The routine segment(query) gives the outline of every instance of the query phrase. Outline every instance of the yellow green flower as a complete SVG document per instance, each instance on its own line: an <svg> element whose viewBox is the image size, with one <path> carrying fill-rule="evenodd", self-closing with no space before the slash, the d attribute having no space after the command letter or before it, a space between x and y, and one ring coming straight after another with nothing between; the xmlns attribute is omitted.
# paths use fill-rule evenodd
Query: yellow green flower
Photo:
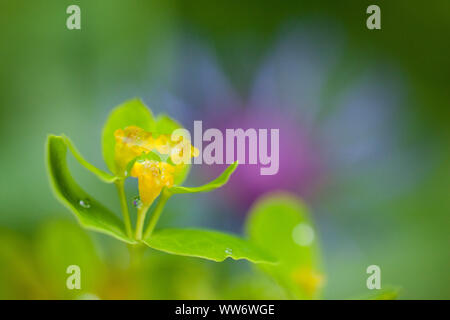
<svg viewBox="0 0 450 320"><path fill-rule="evenodd" d="M150 205L160 193L163 187L171 188L174 184L174 179L177 173L181 172L183 167L188 164L191 157L198 156L199 152L196 148L191 145L189 140L181 136L175 140L169 135L161 134L156 136L136 126L130 126L123 129L117 129L114 134L116 140L115 151L115 161L118 169L125 172L127 168L132 161L136 160L133 164L130 173L132 177L138 178L139 189L139 193L141 200L144 205ZM146 158L146 155L152 155L150 159Z"/></svg>
<svg viewBox="0 0 450 320"><path fill-rule="evenodd" d="M160 162L152 160L145 160L143 161L136 161L133 166L131 173L131 176L138 178L138 186L140 198L144 205L149 205L158 197L163 187L172 187L174 183L175 166L169 164L164 162Z"/></svg>

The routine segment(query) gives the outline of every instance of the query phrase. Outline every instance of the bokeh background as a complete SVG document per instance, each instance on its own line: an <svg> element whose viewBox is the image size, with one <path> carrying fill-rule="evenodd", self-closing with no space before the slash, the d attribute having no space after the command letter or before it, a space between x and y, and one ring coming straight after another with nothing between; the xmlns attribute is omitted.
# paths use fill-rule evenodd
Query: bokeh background
<svg viewBox="0 0 450 320"><path fill-rule="evenodd" d="M168 205L159 225L208 227L241 234L246 212L258 196L278 189L293 192L307 204L318 229L326 273L325 298L344 299L366 294L367 265L378 264L382 271L382 284L401 287L400 299L450 299L450 150L449 127L450 77L450 3L446 1L282 1L158 1L74 0L46 1L5 0L0 5L0 136L2 177L0 181L0 298L80 298L65 290L65 267L73 257L83 260L90 270L81 298L287 298L280 287L245 262L216 263L162 254L148 249L145 271L129 277L127 247L113 239L80 229L73 216L53 198L47 179L43 150L47 133L67 134L90 163L106 169L101 155L100 138L102 126L111 108L132 97L141 97L155 112L166 112L191 129L194 120L203 120L205 127L231 128L242 127L281 128L280 171L277 176L261 177L255 167L242 165L226 187L209 194L183 195ZM117 212L119 207L114 188L101 183L70 159L72 173L83 187ZM376 3L381 7L382 30L366 29L366 6ZM82 30L66 30L66 8L73 3L81 7ZM220 168L195 166L187 182L193 185L209 180ZM137 193L135 182L126 185L130 199Z"/></svg>

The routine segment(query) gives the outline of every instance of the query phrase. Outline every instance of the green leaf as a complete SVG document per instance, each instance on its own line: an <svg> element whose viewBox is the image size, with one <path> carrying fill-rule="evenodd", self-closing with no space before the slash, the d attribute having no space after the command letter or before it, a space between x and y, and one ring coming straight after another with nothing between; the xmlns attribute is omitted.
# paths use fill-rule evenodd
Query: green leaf
<svg viewBox="0 0 450 320"><path fill-rule="evenodd" d="M64 138L50 135L47 140L47 166L51 185L57 199L75 214L82 226L103 233L110 235L118 239L128 243L134 243L135 241L127 237L122 221L113 213L89 195L73 180L68 169L66 159L67 147Z"/></svg>
<svg viewBox="0 0 450 320"><path fill-rule="evenodd" d="M202 186L197 187L193 187L175 186L167 190L172 194L187 193L207 192L212 191L226 184L228 181L231 175L236 169L238 165L237 161L232 164L218 177L212 181Z"/></svg>
<svg viewBox="0 0 450 320"><path fill-rule="evenodd" d="M401 290L398 288L392 288L388 289L384 289L380 292L368 298L371 300L397 300L398 297Z"/></svg>
<svg viewBox="0 0 450 320"><path fill-rule="evenodd" d="M154 232L150 238L143 242L153 249L165 252L178 255L203 258L209 260L220 262L229 257L236 260L245 259L254 263L274 263L275 261L269 256L251 243L241 238L228 234L215 231L192 229L165 229Z"/></svg>
<svg viewBox="0 0 450 320"><path fill-rule="evenodd" d="M181 185L186 179L189 174L191 167L191 165L189 164L183 164L179 166L183 166L174 174L174 184L177 185ZM169 162L171 161L169 157L167 162Z"/></svg>
<svg viewBox="0 0 450 320"><path fill-rule="evenodd" d="M0 299L32 299L36 297L46 297L46 290L43 285L43 283L38 280L40 275L34 264L32 252L26 239L20 235L2 227L0 229Z"/></svg>
<svg viewBox="0 0 450 320"><path fill-rule="evenodd" d="M104 171L98 168L86 161L76 148L69 138L63 135L61 137L66 145L69 149L73 155L78 161L80 164L93 173L99 178L103 181L107 183L111 183L115 182L119 178Z"/></svg>
<svg viewBox="0 0 450 320"><path fill-rule="evenodd" d="M264 270L277 280L294 298L304 299L317 298L322 280L320 269L319 253L317 241L317 234L309 217L305 206L299 199L286 193L279 193L266 196L257 202L251 210L246 225L247 232L251 241L278 260L280 264L263 266Z"/></svg>
<svg viewBox="0 0 450 320"><path fill-rule="evenodd" d="M166 134L170 135L175 130L182 127L183 126L176 121L165 114L159 114L156 119L156 130L155 130L157 134Z"/></svg>
<svg viewBox="0 0 450 320"><path fill-rule="evenodd" d="M131 161L128 163L127 168L127 172L130 172L135 162L141 162L147 160L151 160L159 162L164 162L172 165L175 166L170 157L168 154L163 154L159 153L156 149L152 149L154 150L146 153L144 153L136 157Z"/></svg>
<svg viewBox="0 0 450 320"><path fill-rule="evenodd" d="M116 167L114 158L115 152L115 141L114 132L119 128L123 129L132 125L137 126L149 132L155 132L156 124L150 109L146 107L142 101L138 99L134 99L126 102L114 109L109 116L104 126L102 136L102 146L104 159L109 169L115 174L120 176L124 176L124 172L120 172Z"/></svg>
<svg viewBox="0 0 450 320"><path fill-rule="evenodd" d="M72 222L64 221L53 221L43 225L39 230L33 242L35 250L36 264L40 271L39 275L42 282L56 297L66 299L73 299L84 293L94 292L104 280L105 271L98 255L94 244L85 230ZM80 267L82 275L82 283L81 290L67 290L66 286L60 286L65 283L68 276L66 272L69 265L76 265Z"/></svg>
<svg viewBox="0 0 450 320"><path fill-rule="evenodd" d="M159 114L156 119L156 132L153 137L156 137L161 134L171 135L175 129L183 128L183 126L176 121L165 114ZM191 166L188 164L183 164L179 171L178 171L174 177L174 185L181 185L186 179L190 171ZM170 157L167 157L166 163L170 161Z"/></svg>
<svg viewBox="0 0 450 320"><path fill-rule="evenodd" d="M401 288L397 287L389 286L386 288L378 290L373 290L376 291L367 295L362 295L356 298L352 299L353 300L396 300L401 292Z"/></svg>

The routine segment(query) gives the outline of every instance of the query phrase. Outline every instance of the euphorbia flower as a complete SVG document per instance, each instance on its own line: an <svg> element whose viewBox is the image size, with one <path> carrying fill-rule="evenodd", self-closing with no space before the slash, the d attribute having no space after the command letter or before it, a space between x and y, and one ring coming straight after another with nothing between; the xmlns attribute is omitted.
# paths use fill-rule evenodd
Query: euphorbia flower
<svg viewBox="0 0 450 320"><path fill-rule="evenodd" d="M126 168L131 164L131 176L138 178L139 188L139 192L142 203L146 206L150 205L161 192L163 187L171 188L174 184L175 176L182 172L182 169L188 164L191 157L198 156L199 152L196 148L191 145L190 141L182 136L176 139L166 134L154 135L136 126L130 126L123 129L117 129L114 134L116 140L115 151L115 159L116 165L119 169L126 172Z"/></svg>
<svg viewBox="0 0 450 320"><path fill-rule="evenodd" d="M116 165L119 170L124 172L129 162L138 156L150 151L154 148L154 140L151 133L147 132L140 128L135 126L130 126L124 129L118 129L114 132L114 136L116 141L115 148L115 159Z"/></svg>
<svg viewBox="0 0 450 320"><path fill-rule="evenodd" d="M190 163L188 159L199 155L199 151L191 145L189 140L181 136L177 139L174 138L166 134L155 135L136 126L130 126L123 129L118 129L113 133L116 141L115 150L115 161L119 170L125 171L130 162L137 157L150 152L157 152L162 156L163 160L169 157L173 163L180 164L185 164ZM188 153L184 154L185 149Z"/></svg>
<svg viewBox="0 0 450 320"><path fill-rule="evenodd" d="M161 192L163 187L172 187L174 183L174 177L175 167L167 163L150 160L145 160L143 161L136 161L131 172L131 176L138 178L138 187L141 200L144 205L150 205Z"/></svg>

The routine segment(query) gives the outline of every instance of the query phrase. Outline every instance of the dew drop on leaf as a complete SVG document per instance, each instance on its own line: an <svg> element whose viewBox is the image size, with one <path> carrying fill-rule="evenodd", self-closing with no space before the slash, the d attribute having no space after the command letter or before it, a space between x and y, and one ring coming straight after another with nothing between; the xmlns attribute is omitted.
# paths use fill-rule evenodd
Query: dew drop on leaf
<svg viewBox="0 0 450 320"><path fill-rule="evenodd" d="M226 248L225 253L229 255L233 254L232 253L232 249L228 248Z"/></svg>
<svg viewBox="0 0 450 320"><path fill-rule="evenodd" d="M132 201L133 208L134 207L139 209L142 205L142 202L139 196L135 196Z"/></svg>
<svg viewBox="0 0 450 320"><path fill-rule="evenodd" d="M88 200L86 199L83 200L83 199L79 201L79 205L82 207L88 209L86 208L90 208L91 205L90 204Z"/></svg>

